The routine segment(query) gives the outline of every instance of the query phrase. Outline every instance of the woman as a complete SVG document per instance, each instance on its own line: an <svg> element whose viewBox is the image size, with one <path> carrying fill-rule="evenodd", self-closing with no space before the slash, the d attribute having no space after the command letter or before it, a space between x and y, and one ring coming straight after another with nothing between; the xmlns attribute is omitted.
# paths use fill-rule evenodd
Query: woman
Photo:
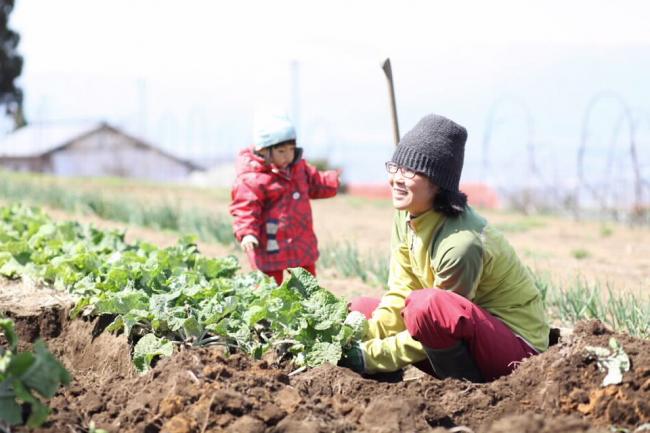
<svg viewBox="0 0 650 433"><path fill-rule="evenodd" d="M467 133L465 128L442 116L428 115L403 137L386 167L389 174L393 205L397 209L392 233L389 290L381 299L359 298L351 303L350 309L367 315L369 328L365 340L354 345L342 356L341 365L369 374L395 371L409 364L421 365L428 359L434 374L439 378L456 377L478 382L491 380L511 372L519 361L547 349L549 331L541 297L528 271L506 240L467 204L467 197L459 189Z"/></svg>

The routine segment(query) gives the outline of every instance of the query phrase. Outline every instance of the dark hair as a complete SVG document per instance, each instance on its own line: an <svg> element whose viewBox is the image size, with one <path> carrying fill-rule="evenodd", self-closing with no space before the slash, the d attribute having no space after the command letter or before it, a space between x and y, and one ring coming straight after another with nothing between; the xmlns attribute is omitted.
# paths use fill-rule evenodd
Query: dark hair
<svg viewBox="0 0 650 433"><path fill-rule="evenodd" d="M281 146L287 145L291 145L294 146L295 150L294 158L291 164L295 164L297 161L301 159L303 155L303 151L301 147L297 147L297 144L295 139L290 139L292 140L287 140L273 145L268 147L269 151L269 155L271 155L272 151L277 148Z"/></svg>
<svg viewBox="0 0 650 433"><path fill-rule="evenodd" d="M291 145L296 146L296 140L294 139L290 140L288 140L278 143L268 147L272 150L285 145Z"/></svg>
<svg viewBox="0 0 650 433"><path fill-rule="evenodd" d="M449 217L456 217L463 213L467 204L467 198L466 194L460 191L453 191L442 188L439 188L439 190L434 198L433 205L434 210Z"/></svg>

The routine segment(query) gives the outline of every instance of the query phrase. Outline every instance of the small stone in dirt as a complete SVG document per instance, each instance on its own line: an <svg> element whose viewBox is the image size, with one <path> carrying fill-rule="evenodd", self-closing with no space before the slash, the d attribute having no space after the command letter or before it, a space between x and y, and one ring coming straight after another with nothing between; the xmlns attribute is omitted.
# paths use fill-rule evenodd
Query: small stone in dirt
<svg viewBox="0 0 650 433"><path fill-rule="evenodd" d="M579 404L588 404L589 402L589 395L585 390L576 388L572 390L569 394L568 399L572 402L570 403Z"/></svg>
<svg viewBox="0 0 650 433"><path fill-rule="evenodd" d="M521 433L552 433L565 432L569 433L592 432L605 432L608 430L598 430L592 429L586 421L573 417L563 416L548 418L539 414L526 414L522 415L515 415L507 416L494 422L485 433L510 433L514 432Z"/></svg>
<svg viewBox="0 0 650 433"><path fill-rule="evenodd" d="M195 430L197 426L195 421L187 418L182 415L176 415L164 424L159 433L191 433Z"/></svg>
<svg viewBox="0 0 650 433"><path fill-rule="evenodd" d="M251 406L251 403L245 399L243 395L237 392L229 390L217 390L211 399L212 399L211 409L216 412L228 412L236 416L242 415L250 410Z"/></svg>
<svg viewBox="0 0 650 433"><path fill-rule="evenodd" d="M321 431L317 422L312 421L292 419L291 416L281 421L276 427L274 431L276 433L306 433L304 432L316 433Z"/></svg>
<svg viewBox="0 0 650 433"><path fill-rule="evenodd" d="M421 413L425 406L423 399L413 398L407 398L398 400L388 397L383 397L372 401L368 406L360 420L363 429L379 433L401 431L413 431L417 430L416 420L422 420Z"/></svg>
<svg viewBox="0 0 650 433"><path fill-rule="evenodd" d="M159 410L159 414L167 418L172 417L177 414L183 409L184 403L184 399L177 395L172 395L167 397L160 403Z"/></svg>
<svg viewBox="0 0 650 433"><path fill-rule="evenodd" d="M585 402L577 405L577 410L583 414L591 414L598 413L599 409L604 407L611 398L616 395L618 391L617 387L611 386L610 387L604 388L592 389L587 396L576 393L570 394L581 398L581 400ZM602 412L602 409L599 411Z"/></svg>
<svg viewBox="0 0 650 433"><path fill-rule="evenodd" d="M607 407L607 418L612 425L635 425L639 422L639 418L633 405L629 402L617 400L612 400Z"/></svg>
<svg viewBox="0 0 650 433"><path fill-rule="evenodd" d="M264 423L257 419L247 415L245 415L242 417L237 419L236 421L226 428L226 432L231 433L263 433L266 427Z"/></svg>
<svg viewBox="0 0 650 433"><path fill-rule="evenodd" d="M217 427L218 426L222 427L222 428L231 424L235 422L237 418L231 414L227 413L216 416L215 418L211 418L211 419ZM220 432L223 430L217 430L216 431Z"/></svg>
<svg viewBox="0 0 650 433"><path fill-rule="evenodd" d="M210 379L214 380L221 378L228 378L232 377L232 371L226 367L222 365L209 365L204 367L202 371L203 375Z"/></svg>
<svg viewBox="0 0 650 433"><path fill-rule="evenodd" d="M295 388L291 387L286 387L281 390L277 393L277 397L278 405L288 413L293 413L296 409L298 405L302 402L302 398L299 393Z"/></svg>
<svg viewBox="0 0 650 433"><path fill-rule="evenodd" d="M270 425L276 424L283 418L288 414L282 409L274 404L267 404L260 410L255 414L266 423Z"/></svg>
<svg viewBox="0 0 650 433"><path fill-rule="evenodd" d="M607 335L612 333L611 329L608 328L605 324L598 320L591 320L589 321L584 321L580 322L575 326L574 330L574 334L599 335Z"/></svg>
<svg viewBox="0 0 650 433"><path fill-rule="evenodd" d="M89 391L84 398L84 403L86 407L85 411L86 410L89 415L92 415L101 411L105 410L105 405L102 399L93 391Z"/></svg>
<svg viewBox="0 0 650 433"><path fill-rule="evenodd" d="M335 411L342 415L347 415L355 409L356 405L352 403L345 399L332 399L332 405Z"/></svg>
<svg viewBox="0 0 650 433"><path fill-rule="evenodd" d="M281 383L288 385L290 384L290 377L286 374L282 372L278 372L274 374L273 373L272 378L275 380Z"/></svg>
<svg viewBox="0 0 650 433"><path fill-rule="evenodd" d="M635 403L635 409L641 420L641 422L646 423L650 422L650 402L637 400Z"/></svg>

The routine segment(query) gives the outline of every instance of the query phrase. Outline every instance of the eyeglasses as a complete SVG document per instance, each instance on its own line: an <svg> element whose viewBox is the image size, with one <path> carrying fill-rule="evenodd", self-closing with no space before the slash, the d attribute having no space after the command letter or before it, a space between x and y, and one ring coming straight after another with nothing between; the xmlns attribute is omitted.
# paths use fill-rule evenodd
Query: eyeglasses
<svg viewBox="0 0 650 433"><path fill-rule="evenodd" d="M391 174L395 174L399 170L404 178L410 179L415 178L416 172L408 168L399 165L390 161L385 163L386 171Z"/></svg>

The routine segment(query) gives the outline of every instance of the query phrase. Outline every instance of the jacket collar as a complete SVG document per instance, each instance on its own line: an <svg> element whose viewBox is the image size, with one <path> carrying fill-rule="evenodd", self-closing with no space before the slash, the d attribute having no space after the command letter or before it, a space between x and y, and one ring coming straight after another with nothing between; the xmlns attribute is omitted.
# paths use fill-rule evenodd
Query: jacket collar
<svg viewBox="0 0 650 433"><path fill-rule="evenodd" d="M406 221L410 228L415 232L420 232L436 228L444 221L445 217L444 215L431 209L421 214L416 217L413 217L409 214L406 219Z"/></svg>

